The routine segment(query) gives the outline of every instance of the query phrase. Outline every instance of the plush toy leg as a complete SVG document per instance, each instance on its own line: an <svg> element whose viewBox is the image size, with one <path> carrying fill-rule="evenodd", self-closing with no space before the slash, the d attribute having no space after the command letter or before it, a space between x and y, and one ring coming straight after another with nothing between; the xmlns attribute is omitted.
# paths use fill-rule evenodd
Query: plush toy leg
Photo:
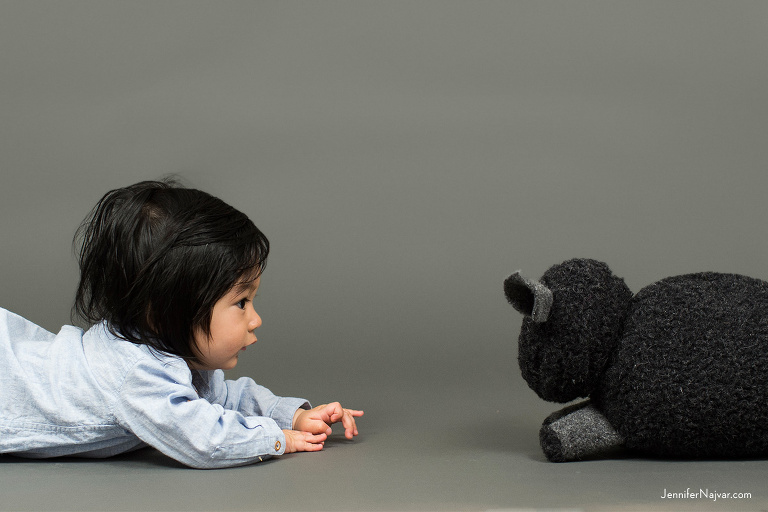
<svg viewBox="0 0 768 512"><path fill-rule="evenodd" d="M566 462L592 458L623 445L624 439L610 424L604 416L587 401L567 407L550 415L544 422L540 431L540 443L547 459L553 462Z"/></svg>

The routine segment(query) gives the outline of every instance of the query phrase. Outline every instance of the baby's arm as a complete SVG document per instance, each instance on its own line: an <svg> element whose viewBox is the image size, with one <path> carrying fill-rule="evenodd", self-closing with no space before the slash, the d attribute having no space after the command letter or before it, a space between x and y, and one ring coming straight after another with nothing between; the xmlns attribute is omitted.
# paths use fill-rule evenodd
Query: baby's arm
<svg viewBox="0 0 768 512"><path fill-rule="evenodd" d="M299 399L268 398L261 405L270 404L261 414L245 414L239 411L227 409L219 403L212 403L198 395L189 380L189 370L181 367L184 363L175 362L165 365L159 359L145 358L126 374L114 411L117 421L128 431L146 443L173 458L191 467L202 468L228 467L252 463L290 451L315 449L311 445L322 444L324 437L313 435L300 437L297 441L291 433L289 441L283 429L290 429L295 411L306 402Z"/></svg>
<svg viewBox="0 0 768 512"><path fill-rule="evenodd" d="M350 439L359 434L353 418L363 415L363 411L343 409L339 403L326 404L312 409L309 403L301 399L278 397L266 388L255 383L252 379L245 377L235 380L225 380L223 372L218 370L207 374L199 373L208 377L208 388L201 392L202 396L213 403L217 403L228 409L236 410L246 415L262 415L274 418L282 426L285 437L285 453L301 451L320 451L324 446L324 442L331 433L331 424L341 422L345 429L345 436Z"/></svg>
<svg viewBox="0 0 768 512"><path fill-rule="evenodd" d="M294 420L298 412L311 407L309 403L303 399L278 397L268 389L255 383L252 378L244 377L234 380L226 380L222 371L213 371L208 373L207 389L201 390L201 396L212 403L217 403L226 409L235 410L245 415L269 416L274 418L282 428L285 439L284 453L291 453L303 451L318 451L323 448L327 435L319 432L304 432L293 430ZM199 375L206 375L202 371Z"/></svg>
<svg viewBox="0 0 768 512"><path fill-rule="evenodd" d="M206 388L200 385L198 391L201 397L212 403L219 404L226 409L237 411L246 416L266 416L272 418L284 429L292 429L294 416L297 409L310 409L311 405L305 400L300 398L282 397L277 396L268 389L258 384L248 377L243 377L236 380L225 380L223 371L218 370L209 372L200 372L201 376L207 376Z"/></svg>
<svg viewBox="0 0 768 512"><path fill-rule="evenodd" d="M341 422L345 430L345 435L349 440L358 434L354 418L363 415L363 411L344 409L338 402L322 405L312 409L309 403L301 399L276 397L271 391L255 383L252 379L245 377L235 380L225 380L221 371L216 371L209 374L209 389L201 396L214 403L218 403L226 408L236 410L246 415L254 415L278 416L282 419L289 411L292 420L289 425L283 422L287 420L279 421L286 436L286 452L291 453L297 451L316 451L322 449L326 437L331 435L331 427L333 423Z"/></svg>

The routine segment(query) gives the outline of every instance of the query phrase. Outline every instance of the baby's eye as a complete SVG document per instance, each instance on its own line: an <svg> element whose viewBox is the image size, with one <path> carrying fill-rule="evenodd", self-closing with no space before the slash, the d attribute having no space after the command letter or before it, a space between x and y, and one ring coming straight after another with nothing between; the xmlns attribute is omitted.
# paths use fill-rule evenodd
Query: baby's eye
<svg viewBox="0 0 768 512"><path fill-rule="evenodd" d="M244 298L239 301L238 300L237 306L241 309L245 309L246 305L249 301L247 298Z"/></svg>

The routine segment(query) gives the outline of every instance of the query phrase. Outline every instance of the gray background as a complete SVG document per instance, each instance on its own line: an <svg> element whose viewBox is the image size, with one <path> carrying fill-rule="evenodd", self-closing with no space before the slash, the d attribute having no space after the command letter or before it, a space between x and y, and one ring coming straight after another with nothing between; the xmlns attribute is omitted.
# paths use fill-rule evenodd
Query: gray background
<svg viewBox="0 0 768 512"><path fill-rule="evenodd" d="M248 351L231 377L249 374L279 394L304 396L316 404L333 399L366 411L359 438L351 443L336 435L322 453L292 455L263 464L221 471L191 471L150 450L105 461L58 460L31 462L0 456L0 509L309 510L476 510L539 507L590 509L757 509L768 506L764 461L658 461L628 458L559 465L546 463L538 447L537 426L558 405L541 402L519 377L515 343L521 320L504 301L500 283L515 269L537 278L550 265L575 256L603 259L636 290L657 279L684 271L717 270L768 278L765 192L768 181L768 3L740 1L505 1L217 1L0 1L0 6L0 267L0 304L54 331L67 322L78 276L70 240L78 223L106 190L173 172L241 209L270 237L273 249L256 306L264 320L256 350ZM686 491L752 492L751 500L661 500L661 493Z"/></svg>

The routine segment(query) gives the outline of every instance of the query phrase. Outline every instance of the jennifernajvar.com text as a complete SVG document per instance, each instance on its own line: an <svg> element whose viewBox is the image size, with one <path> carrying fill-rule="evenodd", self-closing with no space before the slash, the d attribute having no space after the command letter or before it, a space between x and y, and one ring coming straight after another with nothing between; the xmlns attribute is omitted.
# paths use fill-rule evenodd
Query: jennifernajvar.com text
<svg viewBox="0 0 768 512"><path fill-rule="evenodd" d="M714 501L732 499L752 499L752 494L748 492L725 492L711 491L708 489L700 489L697 491L693 491L689 488L682 492L671 492L665 489L661 496L662 499L705 499Z"/></svg>

